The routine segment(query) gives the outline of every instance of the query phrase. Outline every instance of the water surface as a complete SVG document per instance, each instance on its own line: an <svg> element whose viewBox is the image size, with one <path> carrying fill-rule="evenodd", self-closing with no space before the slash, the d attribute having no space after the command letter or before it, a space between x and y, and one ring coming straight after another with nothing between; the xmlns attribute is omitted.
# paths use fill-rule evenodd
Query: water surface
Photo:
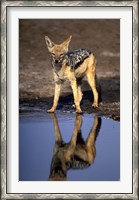
<svg viewBox="0 0 139 200"><path fill-rule="evenodd" d="M67 113L57 112L56 115L52 115L45 112L29 112L25 113L20 113L19 128L19 181L43 181L54 180L81 181L120 181L120 123L111 119L103 117L96 117L91 114L86 114L78 116L74 113Z"/></svg>

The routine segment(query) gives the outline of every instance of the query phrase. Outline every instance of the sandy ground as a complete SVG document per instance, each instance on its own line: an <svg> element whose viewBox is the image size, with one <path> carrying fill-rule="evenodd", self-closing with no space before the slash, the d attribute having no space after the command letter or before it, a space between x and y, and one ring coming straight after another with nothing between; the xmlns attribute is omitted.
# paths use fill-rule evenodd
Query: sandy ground
<svg viewBox="0 0 139 200"><path fill-rule="evenodd" d="M20 105L29 105L33 106L44 105L50 107L52 104L54 89L54 83L51 64L51 58L46 46L44 37L47 35L56 43L62 43L69 35L73 35L69 48L70 51L80 48L86 48L92 50L96 56L97 60L97 69L98 84L101 91L102 103L100 104L98 109L91 108L93 96L90 88L85 79L83 86L84 95L82 103L82 111L90 113L95 113L119 119L120 113L120 21L111 19L102 20L82 19L75 19L71 20L67 19L32 20L20 20L19 25L19 83ZM71 110L71 102L73 102L73 97L71 89L67 82L63 87L58 109Z"/></svg>

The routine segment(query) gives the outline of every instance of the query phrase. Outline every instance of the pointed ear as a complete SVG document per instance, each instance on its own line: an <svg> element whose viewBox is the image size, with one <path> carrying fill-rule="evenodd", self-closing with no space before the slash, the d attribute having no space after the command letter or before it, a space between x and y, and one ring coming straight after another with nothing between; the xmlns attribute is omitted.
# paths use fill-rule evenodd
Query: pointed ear
<svg viewBox="0 0 139 200"><path fill-rule="evenodd" d="M68 47L72 37L71 34L68 39L67 39L61 44L63 45L67 47Z"/></svg>
<svg viewBox="0 0 139 200"><path fill-rule="evenodd" d="M53 47L55 44L56 43L52 42L48 36L45 36L46 46L47 44L48 49Z"/></svg>

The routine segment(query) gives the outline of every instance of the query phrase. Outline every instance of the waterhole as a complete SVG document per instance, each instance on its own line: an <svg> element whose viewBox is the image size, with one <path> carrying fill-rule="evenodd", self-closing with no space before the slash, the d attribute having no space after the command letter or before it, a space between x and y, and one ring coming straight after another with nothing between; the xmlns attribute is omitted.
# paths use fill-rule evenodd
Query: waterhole
<svg viewBox="0 0 139 200"><path fill-rule="evenodd" d="M20 113L19 120L19 181L84 181L120 181L120 123L109 118L101 117L91 114L77 115L74 113L65 113L58 111L54 114L49 114L45 112L39 112L36 111L32 112L28 112Z"/></svg>

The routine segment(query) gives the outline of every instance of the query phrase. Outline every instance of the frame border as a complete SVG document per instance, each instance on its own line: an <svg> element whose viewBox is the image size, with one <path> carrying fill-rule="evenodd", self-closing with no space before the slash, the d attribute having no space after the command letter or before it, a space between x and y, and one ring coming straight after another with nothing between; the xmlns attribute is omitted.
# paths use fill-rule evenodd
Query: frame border
<svg viewBox="0 0 139 200"><path fill-rule="evenodd" d="M21 1L15 0L17 1L8 0L10 1L2 0L1 5L1 199L61 199L115 199L119 198L124 199L138 199L138 4L138 0L118 1L92 1L94 0L88 1L55 1L26 1L28 0ZM132 193L128 194L129 193L123 194L92 194L94 193L89 194L85 193L86 194L17 194L19 193L11 194L7 193L7 7L12 7L45 7L43 6L51 7L87 7L85 6L92 7L99 7L97 6L104 7L132 7L132 34L133 32L132 39L132 66L133 64L132 73L132 94L133 92L132 103L132 153L133 157L132 162L132 172L133 176L132 181Z"/></svg>

